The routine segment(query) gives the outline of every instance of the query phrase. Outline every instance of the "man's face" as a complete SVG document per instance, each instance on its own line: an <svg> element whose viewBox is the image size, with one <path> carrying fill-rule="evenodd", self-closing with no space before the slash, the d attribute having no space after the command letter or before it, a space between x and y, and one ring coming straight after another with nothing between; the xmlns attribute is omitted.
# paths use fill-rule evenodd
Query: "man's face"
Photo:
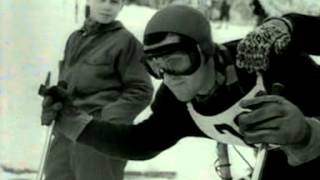
<svg viewBox="0 0 320 180"><path fill-rule="evenodd" d="M171 90L178 100L182 101L183 102L187 102L194 98L199 92L203 87L203 85L205 82L207 69L205 66L204 60L202 59L201 58L201 63L199 67L193 74L187 75L176 75L164 74L164 78L163 81L166 86Z"/></svg>
<svg viewBox="0 0 320 180"><path fill-rule="evenodd" d="M185 102L189 101L195 97L203 87L204 82L207 77L208 68L200 54L197 57L194 52L193 56L190 52L182 51L176 51L169 54L152 58L148 64L149 66L149 70L153 75L159 79L163 79L164 84L172 91L179 100Z"/></svg>
<svg viewBox="0 0 320 180"><path fill-rule="evenodd" d="M212 82L215 78L211 66L209 67L203 56L200 48L195 42L183 40L181 37L175 34L168 34L166 38L160 42L152 45L145 45L144 48L146 55L145 61L143 61L146 66L149 73L158 79L163 79L164 84L169 88L180 101L185 102L189 101L194 98L197 94L201 93L210 86L214 84L207 84L207 79ZM214 61L207 61L210 62Z"/></svg>
<svg viewBox="0 0 320 180"><path fill-rule="evenodd" d="M90 13L89 17L95 21L99 22L100 23L107 24L111 22L116 18L118 14L121 10L124 4L124 0L88 0L88 4L90 8Z"/></svg>

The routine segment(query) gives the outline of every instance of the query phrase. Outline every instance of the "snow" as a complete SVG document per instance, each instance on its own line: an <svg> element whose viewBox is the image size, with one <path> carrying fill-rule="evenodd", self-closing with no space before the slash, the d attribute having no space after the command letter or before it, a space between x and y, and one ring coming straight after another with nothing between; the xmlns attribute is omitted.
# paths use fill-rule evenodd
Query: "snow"
<svg viewBox="0 0 320 180"><path fill-rule="evenodd" d="M315 15L319 15L320 9L320 3L319 1L311 0L284 0L280 1L276 0L260 0L260 2L265 9L267 13L268 13L272 16L280 16L286 13L299 12L299 13Z"/></svg>
<svg viewBox="0 0 320 180"><path fill-rule="evenodd" d="M47 71L52 71L54 83L57 78L57 63L62 57L65 42L70 32L81 25L84 16L79 15L78 24L75 24L73 1L63 0L28 0L14 1L6 0L0 2L0 21L2 29L0 36L0 97L1 101L0 108L0 165L3 164L22 169L26 168L37 169L39 162L45 135L45 129L39 125L41 99L37 94L38 85L43 82ZM156 170L177 172L176 180L193 180L197 179L206 180L218 179L213 164L216 157L216 142L206 139L186 138L179 142L176 146L164 152L154 159L140 162L132 160L127 167L127 171L147 171ZM146 23L156 11L148 8L131 5L124 8L119 18L134 35L140 40ZM229 24L227 28L215 29L216 25L212 25L214 38L217 43L242 37L253 27L240 26ZM247 166L231 148L232 171L235 178L247 175ZM35 175L29 174L19 176L0 171L0 179L4 180L16 178L32 179ZM240 147L242 153L254 165L254 159L252 150ZM151 112L148 107L144 112L140 114L138 120L146 116ZM154 81L154 85L158 85L160 81ZM81 0L82 4L78 7L84 7Z"/></svg>

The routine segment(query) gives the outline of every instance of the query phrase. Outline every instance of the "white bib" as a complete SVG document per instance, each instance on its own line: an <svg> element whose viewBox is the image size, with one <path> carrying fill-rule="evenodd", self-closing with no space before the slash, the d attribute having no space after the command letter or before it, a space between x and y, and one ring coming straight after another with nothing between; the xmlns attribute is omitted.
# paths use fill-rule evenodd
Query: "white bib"
<svg viewBox="0 0 320 180"><path fill-rule="evenodd" d="M247 94L241 99L229 108L223 112L219 114L211 116L206 116L202 115L195 111L192 104L190 103L187 104L188 110L192 118L198 127L207 135L213 139L228 144L248 146L244 141L240 133L238 125L234 121L237 115L241 113L251 111L248 109L240 108L239 104L241 100L253 98L259 91L265 91L265 86L264 88L262 77L258 75L256 84L251 91Z"/></svg>

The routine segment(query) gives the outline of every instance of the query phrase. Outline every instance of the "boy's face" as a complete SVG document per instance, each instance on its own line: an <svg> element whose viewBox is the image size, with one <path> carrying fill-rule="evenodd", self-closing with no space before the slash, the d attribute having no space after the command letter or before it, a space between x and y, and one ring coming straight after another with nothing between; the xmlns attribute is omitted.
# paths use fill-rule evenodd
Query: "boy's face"
<svg viewBox="0 0 320 180"><path fill-rule="evenodd" d="M90 8L90 13L89 17L95 21L99 22L100 23L107 24L111 22L116 18L118 14L121 10L124 4L124 0L88 0L88 4Z"/></svg>

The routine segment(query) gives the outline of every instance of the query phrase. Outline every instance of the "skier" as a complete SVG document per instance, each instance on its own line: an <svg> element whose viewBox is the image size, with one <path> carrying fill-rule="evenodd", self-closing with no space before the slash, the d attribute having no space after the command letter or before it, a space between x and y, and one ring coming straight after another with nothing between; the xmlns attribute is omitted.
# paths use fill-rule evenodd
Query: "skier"
<svg viewBox="0 0 320 180"><path fill-rule="evenodd" d="M257 25L261 25L262 24L264 19L265 19L269 16L265 9L264 9L262 5L259 1L260 0L252 0L252 2L250 4L251 8L252 6L253 15L256 15L257 17L257 21L256 19Z"/></svg>
<svg viewBox="0 0 320 180"><path fill-rule="evenodd" d="M220 23L218 27L216 28L220 28L224 26L223 25L224 23L226 28L230 20L230 9L231 5L229 4L227 0L223 0L220 7L220 14L219 19Z"/></svg>
<svg viewBox="0 0 320 180"><path fill-rule="evenodd" d="M117 123L132 124L135 117L150 103L153 93L153 89L150 77L140 62L144 55L142 45L120 22L115 20L118 14L121 10L125 2L124 0L109 0L105 1L95 0L88 0L86 10L87 17L82 28L72 33L67 42L63 60L60 64L60 69L59 80L67 82L68 86L68 91L74 100L74 105L83 111L97 118L100 118L111 123ZM85 145L71 141L62 134L54 130L54 139L51 144L45 164L44 175L46 180L122 180L124 175L124 169L127 161L111 158ZM43 118L50 118L55 117L55 113L44 110ZM50 102L53 99L46 99Z"/></svg>
<svg viewBox="0 0 320 180"><path fill-rule="evenodd" d="M144 63L151 75L163 81L151 106L152 112L150 116L137 125L116 125L92 116L70 105L60 102L52 103L45 103L43 108L59 112L59 117L55 128L71 140L88 145L103 153L123 159L142 160L153 158L163 151L173 146L181 139L185 137L206 137L225 143L252 146L260 143L273 144L277 147L270 149L263 172L263 179L303 179L307 174L314 177L318 175L311 167L319 167L320 159L320 123L318 119L320 112L316 103L320 101L320 87L317 83L320 79L320 69L307 54L320 54L318 46L313 44L319 43L320 18L295 14L288 14L280 18L272 18L265 22L241 41L237 40L223 44L213 43L209 23L200 12L189 7L176 5L165 8L157 12L149 21L144 32L144 48L146 55ZM282 85L281 95L270 95L277 83ZM263 71L262 79L255 73L249 73L258 70ZM42 119L42 124L49 124L53 119ZM56 91L65 96L65 91L56 87ZM57 104L65 107L53 109ZM106 113L104 117L113 116Z"/></svg>

